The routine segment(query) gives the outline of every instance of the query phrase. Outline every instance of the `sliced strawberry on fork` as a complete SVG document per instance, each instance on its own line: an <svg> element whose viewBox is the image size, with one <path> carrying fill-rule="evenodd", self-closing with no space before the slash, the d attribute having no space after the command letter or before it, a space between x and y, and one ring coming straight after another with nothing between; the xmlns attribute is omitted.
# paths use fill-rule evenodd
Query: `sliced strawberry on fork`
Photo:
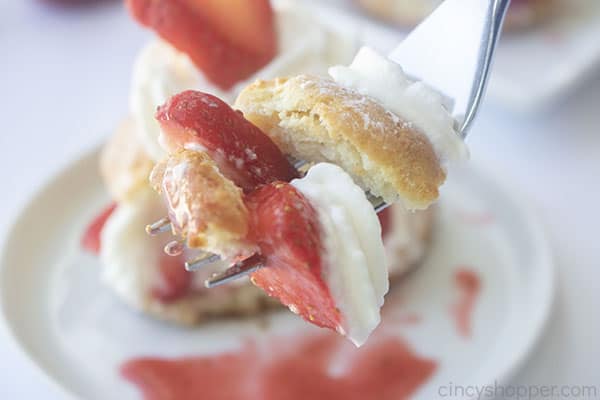
<svg viewBox="0 0 600 400"><path fill-rule="evenodd" d="M126 2L134 18L143 25L150 27L177 49L187 54L194 63L213 83L226 90L230 88L236 83L249 77L269 62L277 53L277 39L275 29L273 12L269 0L127 0Z"/></svg>
<svg viewBox="0 0 600 400"><path fill-rule="evenodd" d="M162 140L171 153L181 149L206 151L217 164L221 172L247 193L259 185L269 183L277 180L288 181L298 176L297 172L273 141L257 127L243 117L242 113L233 109L217 97L197 91L190 90L178 94L172 97L158 109L156 117L160 124L163 132Z"/></svg>
<svg viewBox="0 0 600 400"><path fill-rule="evenodd" d="M265 266L252 274L251 279L254 284L264 290L267 294L276 298L306 320L318 326L338 330L341 322L341 315L322 277L323 263L321 256L323 249L317 212L306 198L291 184L283 182L275 182L258 189L247 196L246 203L250 212L251 225L250 234L251 238L258 243L265 261Z"/></svg>

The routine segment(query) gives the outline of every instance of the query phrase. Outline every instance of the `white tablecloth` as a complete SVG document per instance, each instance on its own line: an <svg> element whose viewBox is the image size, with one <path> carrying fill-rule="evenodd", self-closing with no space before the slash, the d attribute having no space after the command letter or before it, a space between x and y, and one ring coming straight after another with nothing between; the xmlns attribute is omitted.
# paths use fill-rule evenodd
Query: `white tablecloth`
<svg viewBox="0 0 600 400"><path fill-rule="evenodd" d="M131 66L136 52L149 35L130 20L118 1L97 1L106 4L92 9L58 10L43 4L42 0L2 1L0 5L0 148L2 152L0 174L1 187L0 206L4 216L0 229L0 241L22 205L44 181L80 154L103 140L126 112ZM483 164L506 180L512 182L515 189L530 199L542 218L552 242L558 269L558 294L551 320L539 345L514 379L513 384L582 385L600 384L600 311L600 242L596 228L600 222L600 75L569 97L535 115L514 115L492 101L487 102L468 139L474 160ZM0 339L0 399L61 399L60 394L46 384L38 370L1 334Z"/></svg>

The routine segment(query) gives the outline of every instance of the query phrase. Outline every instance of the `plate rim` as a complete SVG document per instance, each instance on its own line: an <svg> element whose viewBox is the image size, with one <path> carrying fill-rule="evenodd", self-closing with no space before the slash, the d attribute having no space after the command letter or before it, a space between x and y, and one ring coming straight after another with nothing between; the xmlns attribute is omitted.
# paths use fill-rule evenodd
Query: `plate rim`
<svg viewBox="0 0 600 400"><path fill-rule="evenodd" d="M64 176L74 166L85 162L91 159L98 159L105 142L102 141L83 151L70 162L66 162L38 184L37 188L32 191L27 199L14 213L8 224L3 240L0 244L0 330L7 339L7 345L13 348L21 358L36 375L40 376L46 385L54 390L57 395L66 396L66 400L83 400L80 396L67 385L53 375L48 373L44 367L19 336L7 312L7 306L3 289L6 285L5 278L7 268L7 259L15 231L28 212L35 204L38 198L42 196Z"/></svg>
<svg viewBox="0 0 600 400"><path fill-rule="evenodd" d="M503 372L498 374L497 383L503 384L511 379L524 367L525 363L540 344L542 338L548 326L555 307L557 288L557 272L554 253L552 249L551 242L546 224L534 207L535 202L519 186L513 187L509 182L509 177L501 177L488 162L477 159L466 162L467 168L480 177L485 177L487 182L507 197L519 211L520 215L527 216L521 222L528 228L540 258L538 264L546 267L545 280L536 282L544 295L539 312L534 315L536 319L529 332L529 337L522 341L520 352L515 352L511 363ZM484 385L490 385L495 382L488 382Z"/></svg>

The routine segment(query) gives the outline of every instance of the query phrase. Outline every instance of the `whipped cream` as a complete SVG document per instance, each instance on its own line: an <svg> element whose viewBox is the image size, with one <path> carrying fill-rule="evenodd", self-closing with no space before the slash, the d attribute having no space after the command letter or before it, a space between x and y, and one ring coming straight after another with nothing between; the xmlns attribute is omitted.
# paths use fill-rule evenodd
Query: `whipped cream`
<svg viewBox="0 0 600 400"><path fill-rule="evenodd" d="M158 142L160 127L154 116L158 106L164 104L169 97L184 90L193 89L213 94L231 104L243 88L256 79L267 79L283 76L291 76L303 73L325 75L330 65L349 62L356 51L356 40L329 30L321 24L306 10L295 2L290 0L274 1L276 30L278 37L278 53L271 62L249 79L241 81L228 91L221 90L210 82L185 54L178 51L169 44L158 39L147 45L139 55L133 69L133 80L130 98L130 109L136 124L138 135L148 154L157 161L163 158L166 153Z"/></svg>
<svg viewBox="0 0 600 400"><path fill-rule="evenodd" d="M166 243L165 238L148 236L143 228L148 222L156 220L164 216L164 207L159 197L149 187L136 192L129 202L121 202L107 221L101 233L101 248L100 257L103 265L102 274L103 281L110 286L130 305L139 306L150 296L150 290L161 278L158 264L163 247Z"/></svg>
<svg viewBox="0 0 600 400"><path fill-rule="evenodd" d="M120 203L108 219L101 233L101 247L100 258L103 264L102 273L102 280L130 305L142 308L152 296L152 289L160 285L163 279L160 270L160 259L164 257L163 250L165 245L173 239L170 235L148 236L142 227L165 216L165 209L160 196L147 186L139 190L128 200ZM205 289L204 280L213 273L225 269L228 265L224 261L218 261L205 270L193 274L192 288L197 292ZM186 249L185 259L193 259L201 254L198 250ZM248 284L247 280L242 279L234 281L230 285L241 285Z"/></svg>
<svg viewBox="0 0 600 400"><path fill-rule="evenodd" d="M158 40L144 47L134 63L132 86L130 97L130 111L134 120L139 139L148 155L155 160L160 160L166 154L158 142L158 138L161 132L159 124L155 119L155 114L158 106L164 104L168 98L177 93L192 88L200 88L205 84L208 88L209 83L202 76L187 55L181 53L165 42Z"/></svg>
<svg viewBox="0 0 600 400"><path fill-rule="evenodd" d="M405 74L400 66L368 47L362 47L349 67L340 65L329 68L329 74L338 84L357 91L376 100L387 109L405 121L412 124L428 137L440 161L454 161L468 158L468 149L454 127L455 121L443 104L443 97L422 82L410 80Z"/></svg>
<svg viewBox="0 0 600 400"><path fill-rule="evenodd" d="M307 197L318 213L321 226L324 249L324 260L323 278L343 318L340 333L344 334L357 346L362 345L381 320L379 312L389 287L384 247L381 238L381 228L376 213L364 193L340 167L327 163L321 163L312 167L304 178L294 180L290 183Z"/></svg>

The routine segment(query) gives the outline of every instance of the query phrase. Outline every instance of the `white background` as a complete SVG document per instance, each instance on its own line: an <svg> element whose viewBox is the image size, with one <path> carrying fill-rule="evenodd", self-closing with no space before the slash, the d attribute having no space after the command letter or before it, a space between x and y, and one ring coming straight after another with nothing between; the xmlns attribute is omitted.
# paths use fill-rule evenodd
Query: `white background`
<svg viewBox="0 0 600 400"><path fill-rule="evenodd" d="M42 0L0 0L0 180L1 184L0 207L3 216L0 231L1 241L19 209L44 181L83 152L103 141L126 112L131 66L136 52L149 35L130 21L119 1L98 1L100 6L69 9L50 7ZM551 319L540 343L511 384L584 385L600 384L600 241L597 228L600 223L600 70L589 81L565 97L535 114L519 115L489 98L467 141L474 160L485 165L532 202L547 229L555 254L558 273L558 293ZM27 399L31 398L60 399L61 395L45 383L41 375L10 342L3 331L0 335L0 398Z"/></svg>

